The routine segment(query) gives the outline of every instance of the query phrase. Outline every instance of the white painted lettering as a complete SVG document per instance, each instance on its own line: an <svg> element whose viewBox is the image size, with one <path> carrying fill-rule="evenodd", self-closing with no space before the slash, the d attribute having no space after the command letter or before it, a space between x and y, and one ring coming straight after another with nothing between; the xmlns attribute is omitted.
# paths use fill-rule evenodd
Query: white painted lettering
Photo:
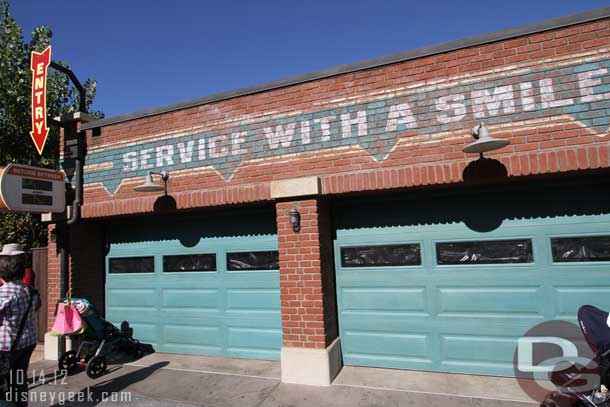
<svg viewBox="0 0 610 407"><path fill-rule="evenodd" d="M294 134L296 123L288 123L285 127L282 125L277 125L274 132L271 127L264 128L264 132L269 144L271 149L277 149L280 145L285 148L290 147Z"/></svg>
<svg viewBox="0 0 610 407"><path fill-rule="evenodd" d="M438 98L436 105L437 110L444 112L437 115L437 120L441 123L446 124L462 120L465 116L467 111L463 102L466 97L462 94L456 94L452 95L444 96ZM452 112L449 114L445 112Z"/></svg>
<svg viewBox="0 0 610 407"><path fill-rule="evenodd" d="M225 135L220 135L209 138L208 146L209 154L208 152L210 158L218 158L227 156L229 151L228 144L228 137Z"/></svg>
<svg viewBox="0 0 610 407"><path fill-rule="evenodd" d="M321 130L321 140L324 141L329 141L330 139L330 121L336 119L336 115L329 115L331 116L327 116L316 119L314 121L315 124L320 124Z"/></svg>
<svg viewBox="0 0 610 407"><path fill-rule="evenodd" d="M247 131L240 131L242 132L238 132L232 133L231 138L231 154L234 155L238 155L246 153L245 149L241 148L241 143L242 145L245 141L246 136L247 138Z"/></svg>
<svg viewBox="0 0 610 407"><path fill-rule="evenodd" d="M497 116L501 107L502 107L504 114L514 113L515 111L513 96L513 85L508 85L494 88L493 93L486 89L480 90L472 91L473 106L473 110L475 118L482 118L486 117L485 110L487 110L489 116Z"/></svg>
<svg viewBox="0 0 610 407"><path fill-rule="evenodd" d="M191 140L186 143L178 143L177 146L179 153L180 162L183 163L188 163L192 161L194 142L195 141Z"/></svg>
<svg viewBox="0 0 610 407"><path fill-rule="evenodd" d="M303 120L305 121L301 121L300 131L301 137L301 142L303 145L308 144L311 142L310 133L311 135L311 130L310 121L308 120Z"/></svg>
<svg viewBox="0 0 610 407"><path fill-rule="evenodd" d="M390 131L403 130L415 127L416 125L416 121L411 111L410 107L408 103L404 103L400 104L391 106L388 114L388 118L386 126L386 131Z"/></svg>
<svg viewBox="0 0 610 407"><path fill-rule="evenodd" d="M136 171L138 167L137 152L128 152L123 154L123 161L124 165L123 167L123 171Z"/></svg>
<svg viewBox="0 0 610 407"><path fill-rule="evenodd" d="M140 155L140 165L141 169L149 169L153 168L153 164L148 162L152 157L152 152L155 150L152 148L147 148L149 149L145 149L141 150Z"/></svg>
<svg viewBox="0 0 610 407"><path fill-rule="evenodd" d="M205 159L206 157L206 147L205 138L200 138L198 141L198 160L201 161Z"/></svg>
<svg viewBox="0 0 610 407"><path fill-rule="evenodd" d="M571 98L560 100L555 100L555 96L553 84L553 79L547 78L539 81L539 83L541 94L541 108L545 109L551 107L560 107L570 105L574 103L573 99Z"/></svg>
<svg viewBox="0 0 610 407"><path fill-rule="evenodd" d="M367 120L367 116L366 111L357 111L355 118L352 118L350 113L341 114L342 138L348 138L352 136L352 125L357 126L357 136L366 136L368 131Z"/></svg>
<svg viewBox="0 0 610 407"><path fill-rule="evenodd" d="M595 94L594 87L602 84L602 81L598 78L593 78L593 77L602 75L607 73L607 68L602 68L592 71L581 72L577 74L581 97L581 101L584 103L592 102L602 100L605 96L601 94Z"/></svg>
<svg viewBox="0 0 610 407"><path fill-rule="evenodd" d="M165 165L171 166L174 165L173 155L174 149L172 145L168 145L164 146L160 146L156 148L156 167L162 167Z"/></svg>
<svg viewBox="0 0 610 407"><path fill-rule="evenodd" d="M533 86L531 82L523 82L519 84L520 88L521 102L523 111L531 111L535 110L536 105L535 104L535 100L533 96Z"/></svg>

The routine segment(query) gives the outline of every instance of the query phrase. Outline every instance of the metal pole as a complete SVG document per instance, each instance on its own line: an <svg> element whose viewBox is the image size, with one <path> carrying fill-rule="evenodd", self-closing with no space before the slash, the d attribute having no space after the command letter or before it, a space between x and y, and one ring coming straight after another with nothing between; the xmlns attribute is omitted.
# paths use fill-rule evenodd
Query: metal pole
<svg viewBox="0 0 610 407"><path fill-rule="evenodd" d="M60 228L63 230L57 235L62 237L57 241L61 244L60 251L60 298L65 296L68 290L69 272L69 248L67 247L69 243L68 226ZM66 350L66 342L64 336L58 338L58 361Z"/></svg>
<svg viewBox="0 0 610 407"><path fill-rule="evenodd" d="M65 297L69 288L69 265L70 245L69 226L77 223L80 219L80 206L82 202L83 171L82 170L86 149L84 146L86 139L84 132L79 132L77 135L79 146L77 156L75 162L76 166L75 171L75 199L72 206L72 216L61 227L61 240L57 240L60 244L60 298ZM86 101L86 90L82 85L72 70L51 60L50 67L66 75L71 81L78 91L80 96L79 105L79 111L87 114ZM58 359L62 356L66 349L65 337L60 337L58 343ZM83 148L79 148L82 142Z"/></svg>

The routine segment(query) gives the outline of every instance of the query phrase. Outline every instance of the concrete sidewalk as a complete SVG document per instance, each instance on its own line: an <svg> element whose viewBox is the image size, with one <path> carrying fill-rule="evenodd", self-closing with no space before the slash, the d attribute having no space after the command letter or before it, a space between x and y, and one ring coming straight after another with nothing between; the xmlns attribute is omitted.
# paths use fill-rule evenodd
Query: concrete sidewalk
<svg viewBox="0 0 610 407"><path fill-rule="evenodd" d="M154 354L132 363L110 366L110 372L97 380L91 380L82 372L65 378L57 376L54 361L38 361L31 364L34 383L31 387L30 398L32 406L64 405L69 406L168 406L183 407L197 405L216 407L243 407L380 406L475 407L538 406L517 388L513 379L492 380L488 378L473 377L470 384L466 376L456 375L452 381L451 376L394 370L345 367L330 387L316 387L280 383L280 364L276 362L180 355Z"/></svg>

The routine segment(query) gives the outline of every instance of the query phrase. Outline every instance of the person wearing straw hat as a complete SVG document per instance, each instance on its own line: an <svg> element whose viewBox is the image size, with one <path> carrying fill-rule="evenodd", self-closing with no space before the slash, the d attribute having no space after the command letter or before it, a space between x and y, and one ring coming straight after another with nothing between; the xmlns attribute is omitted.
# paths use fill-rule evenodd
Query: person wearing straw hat
<svg viewBox="0 0 610 407"><path fill-rule="evenodd" d="M5 398L18 406L27 406L28 393L27 374L30 359L36 345L38 335L36 313L41 304L40 298L36 290L23 283L25 268L25 253L19 244L6 244L0 252L0 280L3 284L0 288L0 354L8 364L10 368L9 377L9 388Z"/></svg>

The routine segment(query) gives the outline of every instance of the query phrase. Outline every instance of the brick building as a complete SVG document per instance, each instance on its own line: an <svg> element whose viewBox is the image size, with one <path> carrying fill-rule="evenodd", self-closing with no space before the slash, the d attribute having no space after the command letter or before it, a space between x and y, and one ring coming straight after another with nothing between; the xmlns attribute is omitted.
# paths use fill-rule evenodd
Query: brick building
<svg viewBox="0 0 610 407"><path fill-rule="evenodd" d="M73 295L90 298L112 322L130 321L138 338L153 344L157 351L281 360L283 381L328 385L343 364L474 374L513 376L513 355L517 338L537 323L554 318L574 320L577 307L587 302L610 310L610 200L608 174L610 154L610 8L598 10L398 54L140 112L79 124L87 133L83 219L71 232L71 284ZM481 157L461 151L472 140L471 129L483 121L493 137L510 140L510 145ZM135 192L150 171L170 171L166 192ZM49 304L58 300L59 264L57 250L49 250Z"/></svg>

